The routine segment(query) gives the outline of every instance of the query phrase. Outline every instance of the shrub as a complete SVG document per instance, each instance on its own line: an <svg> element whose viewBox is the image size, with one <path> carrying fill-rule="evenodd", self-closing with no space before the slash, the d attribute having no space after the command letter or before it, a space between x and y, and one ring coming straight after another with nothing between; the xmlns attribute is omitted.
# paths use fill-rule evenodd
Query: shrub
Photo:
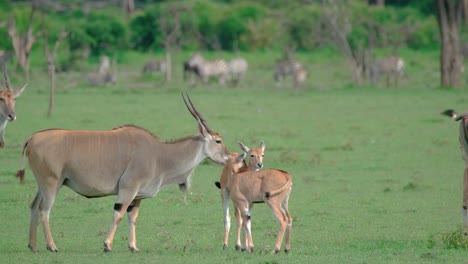
<svg viewBox="0 0 468 264"><path fill-rule="evenodd" d="M90 44L91 50L91 55L98 56L102 54L111 54L127 46L126 39L126 29L124 25L116 17L104 14L93 13L89 16L88 20L84 23L83 27L85 32L92 40Z"/></svg>

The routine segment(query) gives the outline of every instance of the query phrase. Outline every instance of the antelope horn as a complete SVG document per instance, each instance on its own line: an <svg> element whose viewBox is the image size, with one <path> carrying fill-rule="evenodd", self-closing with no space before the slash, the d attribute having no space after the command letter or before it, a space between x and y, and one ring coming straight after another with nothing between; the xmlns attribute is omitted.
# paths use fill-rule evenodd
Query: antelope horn
<svg viewBox="0 0 468 264"><path fill-rule="evenodd" d="M200 119L199 118L188 104L186 99L183 93L181 93L182 97L187 108L194 118L199 122L200 122Z"/></svg>
<svg viewBox="0 0 468 264"><path fill-rule="evenodd" d="M5 84L8 90L10 91L12 90L8 75L6 71L6 64L4 61L3 66L3 71L5 80Z"/></svg>
<svg viewBox="0 0 468 264"><path fill-rule="evenodd" d="M198 121L199 119L201 123L204 126L208 133L213 134L213 130L211 130L208 126L206 121L203 116L200 112L198 112L188 94L186 94L187 98L194 113L192 113L192 115L195 114ZM184 100L185 102L185 99Z"/></svg>

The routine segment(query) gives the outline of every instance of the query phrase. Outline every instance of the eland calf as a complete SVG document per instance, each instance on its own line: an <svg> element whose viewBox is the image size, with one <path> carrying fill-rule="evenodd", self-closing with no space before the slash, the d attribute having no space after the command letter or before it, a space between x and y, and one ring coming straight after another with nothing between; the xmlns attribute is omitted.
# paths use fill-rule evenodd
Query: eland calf
<svg viewBox="0 0 468 264"><path fill-rule="evenodd" d="M460 114L457 113L453 110L446 110L441 114L451 117L455 121L460 121L459 134L460 149L462 153L462 157L465 162L464 176L463 181L463 195L462 216L466 235L468 231L468 130L468 113L464 113Z"/></svg>
<svg viewBox="0 0 468 264"><path fill-rule="evenodd" d="M238 141L240 148L250 157L248 165L246 164L235 172L252 171L257 171L263 167L263 161L265 148L265 144L262 140L258 148L250 148ZM229 205L229 198L227 194L225 194L226 190L227 178L227 174L222 172L219 182L215 182L215 184L221 191L221 195L223 210L225 231L223 249L226 249L228 246L228 241L231 224L230 218ZM242 223L242 219L241 214L239 208L236 207L234 208L236 220L236 241L235 250L241 250L241 242L240 238Z"/></svg>
<svg viewBox="0 0 468 264"><path fill-rule="evenodd" d="M0 148L4 148L5 144L4 140L5 130L8 123L16 120L15 102L18 97L22 94L25 89L27 85L26 83L20 90L15 92L12 88L6 70L6 66L7 65L3 64L3 70L5 81L6 90L0 90Z"/></svg>
<svg viewBox="0 0 468 264"><path fill-rule="evenodd" d="M198 122L199 134L169 141L162 141L146 130L132 125L126 125L107 131L91 131L52 129L36 132L25 141L22 153L27 156L29 164L38 185L38 191L30 206L30 226L28 247L33 251L37 251L36 243L38 219L42 223L47 249L53 252L58 252L49 227L49 215L59 189L63 186L67 186L79 194L88 198L95 198L112 195L117 195L114 207L113 220L104 242L104 252L112 251L112 245L118 224L127 212L129 227L128 246L131 251L137 251L135 228L141 200L153 197L166 185L185 183L197 166L207 158L221 165L225 164L229 153L220 135L208 127L206 120L197 110L187 95L188 102L183 95L184 101L189 111ZM24 163L23 168L17 172L17 177L24 181Z"/></svg>
<svg viewBox="0 0 468 264"><path fill-rule="evenodd" d="M288 209L288 203L292 185L292 176L288 173L284 171L275 169L267 169L256 171L250 171L240 172L244 165L243 161L246 156L246 152L241 155L231 154L222 172L226 176L227 180L224 196L232 198L235 208L239 208L242 218L243 239L241 247L251 253L254 247L251 231L251 211L253 203L264 202L271 208L279 226L276 243L275 242L274 253L279 253L284 236L286 236L285 249L286 253L290 251L290 239L293 220Z"/></svg>

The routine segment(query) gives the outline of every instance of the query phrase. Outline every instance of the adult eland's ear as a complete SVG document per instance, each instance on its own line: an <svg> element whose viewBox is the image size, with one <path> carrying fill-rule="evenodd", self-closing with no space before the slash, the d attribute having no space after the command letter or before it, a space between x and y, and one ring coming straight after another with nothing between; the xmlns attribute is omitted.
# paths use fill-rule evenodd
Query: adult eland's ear
<svg viewBox="0 0 468 264"><path fill-rule="evenodd" d="M237 141L240 147L243 152L248 152L246 153L250 152L250 148L249 148L242 143L243 142Z"/></svg>

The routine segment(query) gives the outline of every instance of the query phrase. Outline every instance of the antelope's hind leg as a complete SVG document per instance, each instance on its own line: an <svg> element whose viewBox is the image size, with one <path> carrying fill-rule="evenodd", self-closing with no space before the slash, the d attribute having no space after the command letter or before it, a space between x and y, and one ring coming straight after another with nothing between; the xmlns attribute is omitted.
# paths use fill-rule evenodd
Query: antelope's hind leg
<svg viewBox="0 0 468 264"><path fill-rule="evenodd" d="M58 252L58 250L53 239L49 223L49 217L51 209L55 201L56 195L60 187L60 186L56 187L47 189L50 191L41 192L38 212L40 216L46 242L47 250L54 252Z"/></svg>
<svg viewBox="0 0 468 264"><path fill-rule="evenodd" d="M37 246L37 232L39 216L39 206L41 198L40 199L40 194L39 189L35 197L32 201L30 205L30 221L29 236L28 247L32 252L36 252L38 251Z"/></svg>
<svg viewBox="0 0 468 264"><path fill-rule="evenodd" d="M272 210L275 217L277 221L279 229L278 228L277 240L275 244L274 251L275 254L279 253L284 235L287 227L287 218L286 213L283 211L282 206L282 201L284 201L284 196L282 195L278 195L274 197L267 200L266 201L266 202Z"/></svg>
<svg viewBox="0 0 468 264"><path fill-rule="evenodd" d="M289 197L290 193L289 192L283 201L282 207L283 211L285 214L287 222L285 237L285 253L289 253L290 249L290 243L292 227L293 218L291 216L289 212L288 205Z"/></svg>

